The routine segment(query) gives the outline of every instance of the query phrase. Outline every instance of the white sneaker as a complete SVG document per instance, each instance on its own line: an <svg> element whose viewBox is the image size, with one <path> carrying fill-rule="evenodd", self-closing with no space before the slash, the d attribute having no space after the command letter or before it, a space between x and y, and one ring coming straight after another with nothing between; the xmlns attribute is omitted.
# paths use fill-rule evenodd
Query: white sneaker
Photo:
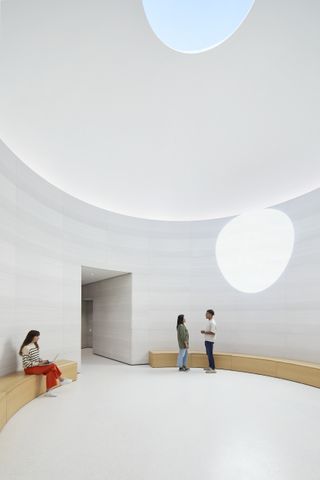
<svg viewBox="0 0 320 480"><path fill-rule="evenodd" d="M216 373L216 370L214 369L208 368L210 369L206 370L206 374L207 373L211 374Z"/></svg>
<svg viewBox="0 0 320 480"><path fill-rule="evenodd" d="M208 367L202 369L205 371L209 371L211 369Z"/></svg>
<svg viewBox="0 0 320 480"><path fill-rule="evenodd" d="M72 383L72 380L68 378L64 378L64 379L60 381L60 386L66 385Z"/></svg>
<svg viewBox="0 0 320 480"><path fill-rule="evenodd" d="M44 396L46 397L53 398L57 397L57 396L52 390L48 390Z"/></svg>

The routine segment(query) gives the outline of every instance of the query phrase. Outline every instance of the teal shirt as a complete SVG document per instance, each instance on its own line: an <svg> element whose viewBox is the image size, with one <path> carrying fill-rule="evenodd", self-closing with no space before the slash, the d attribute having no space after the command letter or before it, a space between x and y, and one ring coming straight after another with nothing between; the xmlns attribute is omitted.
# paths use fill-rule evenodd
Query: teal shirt
<svg viewBox="0 0 320 480"><path fill-rule="evenodd" d="M185 325L184 324L180 324L178 327L177 332L177 336L178 340L179 348L186 348L186 343L190 342L189 341L189 333Z"/></svg>

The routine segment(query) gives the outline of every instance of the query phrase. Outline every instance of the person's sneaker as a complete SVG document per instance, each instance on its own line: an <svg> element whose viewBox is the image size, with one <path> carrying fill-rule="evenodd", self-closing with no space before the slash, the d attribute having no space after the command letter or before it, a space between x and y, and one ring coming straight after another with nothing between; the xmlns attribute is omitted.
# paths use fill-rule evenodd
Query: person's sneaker
<svg viewBox="0 0 320 480"><path fill-rule="evenodd" d="M184 369L183 367L179 367L179 371L181 372L185 370Z"/></svg>
<svg viewBox="0 0 320 480"><path fill-rule="evenodd" d="M212 372L212 374L217 372L216 371L215 369L208 368L210 369L206 370L206 374L207 373L211 374Z"/></svg>
<svg viewBox="0 0 320 480"><path fill-rule="evenodd" d="M210 367L207 367L203 368L204 371L206 371L210 370Z"/></svg>
<svg viewBox="0 0 320 480"><path fill-rule="evenodd" d="M184 365L183 369L185 372L190 371L190 368L189 368L185 366Z"/></svg>
<svg viewBox="0 0 320 480"><path fill-rule="evenodd" d="M64 379L60 381L60 386L66 385L72 383L72 380L68 378L64 378Z"/></svg>
<svg viewBox="0 0 320 480"><path fill-rule="evenodd" d="M57 397L57 396L52 390L48 390L45 394L44 396L46 397L53 398Z"/></svg>

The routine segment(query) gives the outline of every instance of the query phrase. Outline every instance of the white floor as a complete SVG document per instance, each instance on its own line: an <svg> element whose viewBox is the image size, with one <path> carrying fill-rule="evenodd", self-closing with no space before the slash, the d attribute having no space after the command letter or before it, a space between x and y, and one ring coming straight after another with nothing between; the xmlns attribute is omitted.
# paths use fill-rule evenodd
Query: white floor
<svg viewBox="0 0 320 480"><path fill-rule="evenodd" d="M173 369L152 369L147 366L131 367L92 355L90 350L85 350L82 372L77 382L59 389L57 399L38 398L18 412L9 422L0 434L0 479L5 480L51 480L61 478L65 480L166 480L176 479L193 480L199 479L232 480L320 480L320 390L286 381L242 373L220 371L215 375L207 375L199 369L182 374Z"/></svg>

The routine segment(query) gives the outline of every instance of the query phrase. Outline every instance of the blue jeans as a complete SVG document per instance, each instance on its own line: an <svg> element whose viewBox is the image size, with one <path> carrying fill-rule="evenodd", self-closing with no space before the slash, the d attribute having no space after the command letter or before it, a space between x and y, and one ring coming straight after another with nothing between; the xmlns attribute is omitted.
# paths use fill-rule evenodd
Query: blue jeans
<svg viewBox="0 0 320 480"><path fill-rule="evenodd" d="M188 349L186 348L179 348L179 351L177 363L178 367L181 368L184 366L186 367L187 363L188 353Z"/></svg>
<svg viewBox="0 0 320 480"><path fill-rule="evenodd" d="M209 363L209 367L212 369L215 369L215 363L213 354L213 350L214 342L206 341L205 340L206 355L207 353Z"/></svg>

